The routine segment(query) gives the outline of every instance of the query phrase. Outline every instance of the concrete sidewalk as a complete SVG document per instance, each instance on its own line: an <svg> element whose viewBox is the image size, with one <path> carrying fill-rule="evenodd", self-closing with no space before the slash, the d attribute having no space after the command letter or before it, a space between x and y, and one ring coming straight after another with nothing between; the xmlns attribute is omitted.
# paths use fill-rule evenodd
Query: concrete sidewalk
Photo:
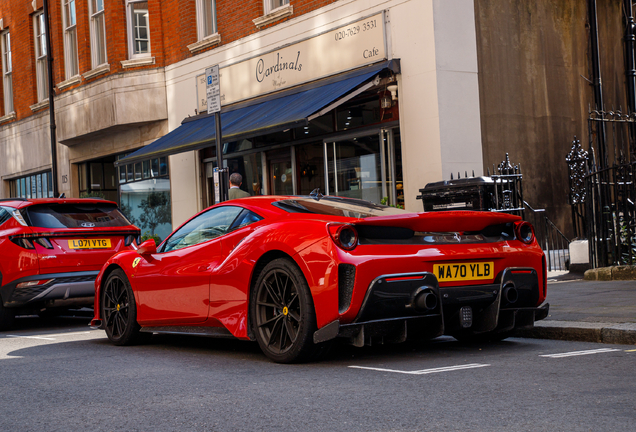
<svg viewBox="0 0 636 432"><path fill-rule="evenodd" d="M551 339L597 342L619 344L636 344L636 281L584 281L583 275L569 274L549 274L547 301L550 305L550 311L546 320L535 322L535 329L518 331L516 336Z"/></svg>

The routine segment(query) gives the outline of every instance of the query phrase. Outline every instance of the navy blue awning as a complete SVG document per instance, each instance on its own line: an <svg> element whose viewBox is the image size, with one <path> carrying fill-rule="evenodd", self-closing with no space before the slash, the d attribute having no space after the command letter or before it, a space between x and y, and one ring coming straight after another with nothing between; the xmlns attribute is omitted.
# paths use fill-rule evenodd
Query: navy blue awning
<svg viewBox="0 0 636 432"><path fill-rule="evenodd" d="M363 68L346 74L296 88L277 95L261 98L249 104L238 104L221 112L222 142L235 141L300 126L306 125L309 117L346 95L366 81L371 79L383 69L391 67L398 68L394 62L389 61ZM116 166L208 147L215 143L215 116L206 115L185 119L180 126L159 139L116 162Z"/></svg>

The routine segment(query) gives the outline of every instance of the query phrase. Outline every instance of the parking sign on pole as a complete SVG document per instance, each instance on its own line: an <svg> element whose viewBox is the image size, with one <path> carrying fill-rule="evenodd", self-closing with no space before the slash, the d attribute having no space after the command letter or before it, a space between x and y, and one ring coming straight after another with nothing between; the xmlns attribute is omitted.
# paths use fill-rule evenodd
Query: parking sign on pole
<svg viewBox="0 0 636 432"><path fill-rule="evenodd" d="M220 92L220 83L219 66L216 65L206 69L206 89L208 114L214 113L215 117L216 131L216 151L218 172L222 175L219 176L219 195L220 201L226 201L228 198L228 190L227 173L223 163L221 122L220 113L221 109Z"/></svg>

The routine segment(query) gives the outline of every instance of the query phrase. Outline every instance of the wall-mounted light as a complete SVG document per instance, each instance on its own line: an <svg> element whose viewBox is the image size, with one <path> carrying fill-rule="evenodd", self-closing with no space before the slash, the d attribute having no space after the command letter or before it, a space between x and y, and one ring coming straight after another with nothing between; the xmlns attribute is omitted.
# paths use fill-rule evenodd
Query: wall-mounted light
<svg viewBox="0 0 636 432"><path fill-rule="evenodd" d="M397 94L398 86L394 84L395 85L391 85L387 86L387 90L391 93L391 97L394 101L398 99Z"/></svg>
<svg viewBox="0 0 636 432"><path fill-rule="evenodd" d="M381 92L380 95L380 105L382 109L388 109L392 107L392 99L388 92Z"/></svg>

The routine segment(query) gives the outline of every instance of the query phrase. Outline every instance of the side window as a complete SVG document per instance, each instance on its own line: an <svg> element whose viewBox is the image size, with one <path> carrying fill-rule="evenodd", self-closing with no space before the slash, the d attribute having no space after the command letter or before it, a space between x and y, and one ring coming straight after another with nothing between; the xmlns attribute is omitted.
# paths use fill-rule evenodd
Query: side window
<svg viewBox="0 0 636 432"><path fill-rule="evenodd" d="M244 210L236 219L232 226L231 230L242 228L251 224L259 221L263 219L262 217L248 210Z"/></svg>
<svg viewBox="0 0 636 432"><path fill-rule="evenodd" d="M227 233L237 217L243 210L242 208L233 206L224 206L212 209L194 218L172 234L166 241L160 252L167 252L198 244L215 238Z"/></svg>
<svg viewBox="0 0 636 432"><path fill-rule="evenodd" d="M11 212L9 209L2 207L0 207L0 226L4 224L5 222L11 218Z"/></svg>

